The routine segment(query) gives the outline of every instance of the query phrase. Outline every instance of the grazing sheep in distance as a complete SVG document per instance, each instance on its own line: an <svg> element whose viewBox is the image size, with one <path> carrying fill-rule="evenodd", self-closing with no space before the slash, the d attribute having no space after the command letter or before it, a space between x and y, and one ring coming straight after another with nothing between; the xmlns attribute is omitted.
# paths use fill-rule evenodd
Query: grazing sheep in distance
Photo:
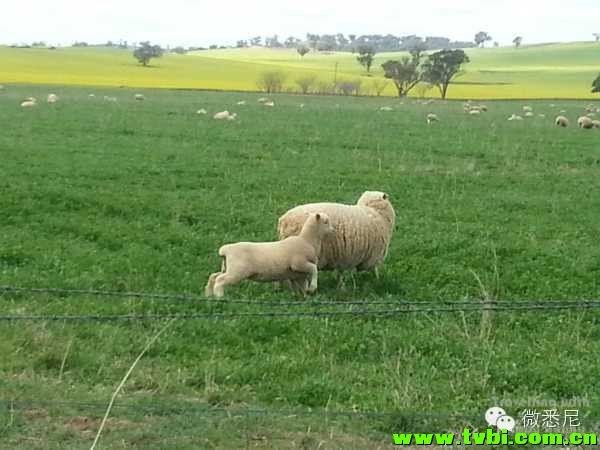
<svg viewBox="0 0 600 450"><path fill-rule="evenodd" d="M477 115L481 114L481 111L478 109L473 109L469 111L469 114L472 115Z"/></svg>
<svg viewBox="0 0 600 450"><path fill-rule="evenodd" d="M264 106L270 107L274 107L275 105L276 104L272 101L266 101L268 102L264 102L263 105Z"/></svg>
<svg viewBox="0 0 600 450"><path fill-rule="evenodd" d="M91 93L87 96L90 98L95 98L95 94Z"/></svg>
<svg viewBox="0 0 600 450"><path fill-rule="evenodd" d="M515 121L513 120L519 121L524 120L522 119L524 118L519 115L513 114L506 120L511 121Z"/></svg>
<svg viewBox="0 0 600 450"><path fill-rule="evenodd" d="M533 112L533 108L530 106L523 106L523 108L522 108L524 112Z"/></svg>
<svg viewBox="0 0 600 450"><path fill-rule="evenodd" d="M245 105L246 103L246 101L242 100L240 101L239 102L238 100L237 105Z"/></svg>
<svg viewBox="0 0 600 450"><path fill-rule="evenodd" d="M538 114L538 117L541 118L545 118L546 117L545 114Z"/></svg>
<svg viewBox="0 0 600 450"><path fill-rule="evenodd" d="M53 103L57 102L58 98L59 97L55 94L51 93L52 94L49 94L47 98L47 102L52 104Z"/></svg>
<svg viewBox="0 0 600 450"><path fill-rule="evenodd" d="M381 108L380 106L380 111L393 111L393 108L388 106L382 106Z"/></svg>
<svg viewBox="0 0 600 450"><path fill-rule="evenodd" d="M232 114L227 111L224 111L214 114L213 118L219 120L234 120L238 114L234 113Z"/></svg>
<svg viewBox="0 0 600 450"><path fill-rule="evenodd" d="M260 103L264 103L269 101L269 99L265 97L262 97L257 100Z"/></svg>
<svg viewBox="0 0 600 450"><path fill-rule="evenodd" d="M562 127L568 127L569 125L569 120L565 117L561 115L560 115L556 117L555 122L556 125Z"/></svg>
<svg viewBox="0 0 600 450"><path fill-rule="evenodd" d="M304 108L305 107L305 103L304 105L303 103L299 105L300 108Z"/></svg>
<svg viewBox="0 0 600 450"><path fill-rule="evenodd" d="M138 94L140 93L136 94L135 94L134 98L136 99L134 100L141 101L145 100L145 98L143 94Z"/></svg>
<svg viewBox="0 0 600 450"><path fill-rule="evenodd" d="M593 127L596 128L600 128L600 120L593 120L592 123L593 123Z"/></svg>
<svg viewBox="0 0 600 450"><path fill-rule="evenodd" d="M104 96L104 101L115 102L117 102L117 98L116 97L108 96Z"/></svg>
<svg viewBox="0 0 600 450"><path fill-rule="evenodd" d="M203 108L202 108L198 110L197 109L196 114L203 115L207 114L207 111Z"/></svg>
<svg viewBox="0 0 600 450"><path fill-rule="evenodd" d="M480 105L479 107L482 112L486 112L488 111L488 107L485 105Z"/></svg>
<svg viewBox="0 0 600 450"><path fill-rule="evenodd" d="M334 270L338 272L338 283L342 282L340 271L356 269L362 271L376 270L385 261L395 225L395 211L386 193L375 191L365 191L355 205L350 205L335 203L314 203L301 205L289 210L280 217L278 223L278 235L281 240L298 234L310 213L321 211L329 215L335 234L324 239L319 255L318 264L320 270L330 271Z"/></svg>
<svg viewBox="0 0 600 450"><path fill-rule="evenodd" d="M426 119L427 119L427 123L430 124L430 123L439 121L439 119L437 115L432 113L428 113Z"/></svg>
<svg viewBox="0 0 600 450"><path fill-rule="evenodd" d="M37 103L36 99L32 98L34 99L28 99L24 101L19 105L22 107L32 107L37 105Z"/></svg>
<svg viewBox="0 0 600 450"><path fill-rule="evenodd" d="M224 286L233 285L247 279L255 281L290 281L297 284L302 281L301 292L313 292L317 289L318 281L318 268L317 263L323 239L334 231L331 225L330 219L326 213L310 213L297 236L291 236L276 242L241 242L222 246L218 253L223 259L221 271L211 274L205 289L205 295L220 297L224 296Z"/></svg>
<svg viewBox="0 0 600 450"><path fill-rule="evenodd" d="M593 123L592 119L586 116L582 116L581 118L580 116L577 122L579 127L583 129L589 129L593 128Z"/></svg>
<svg viewBox="0 0 600 450"><path fill-rule="evenodd" d="M534 113L532 111L528 111L526 112L525 112L524 116L527 117L534 117Z"/></svg>

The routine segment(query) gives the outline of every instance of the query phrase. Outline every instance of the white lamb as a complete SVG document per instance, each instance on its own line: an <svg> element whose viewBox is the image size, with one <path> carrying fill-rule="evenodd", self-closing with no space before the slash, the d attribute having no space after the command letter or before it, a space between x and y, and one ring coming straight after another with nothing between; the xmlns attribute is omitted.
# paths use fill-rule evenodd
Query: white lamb
<svg viewBox="0 0 600 450"><path fill-rule="evenodd" d="M201 115L206 115L207 113L207 111L203 108L202 108L198 110L197 109L196 114Z"/></svg>
<svg viewBox="0 0 600 450"><path fill-rule="evenodd" d="M239 102L238 100L237 105L245 105L246 103L246 101L242 100L240 101Z"/></svg>
<svg viewBox="0 0 600 450"><path fill-rule="evenodd" d="M29 99L24 101L19 105L22 107L32 107L37 105L37 101L35 99L31 100Z"/></svg>
<svg viewBox="0 0 600 450"><path fill-rule="evenodd" d="M523 111L526 112L533 112L533 108L530 106L523 106Z"/></svg>
<svg viewBox="0 0 600 450"><path fill-rule="evenodd" d="M564 116L560 115L556 117L555 122L556 125L562 127L568 127L569 125L569 119Z"/></svg>
<svg viewBox="0 0 600 450"><path fill-rule="evenodd" d="M276 104L272 101L268 101L263 103L263 106L270 107L274 107L275 105Z"/></svg>
<svg viewBox="0 0 600 450"><path fill-rule="evenodd" d="M395 226L395 211L386 193L375 191L365 191L355 205L350 205L335 203L317 203L301 205L291 209L280 217L278 223L278 234L280 239L284 239L290 236L298 235L303 225L310 213L321 211L329 215L335 234L324 239L319 257L318 265L320 270L330 271L334 270L339 272L354 269L362 271L375 270L377 276L377 269L385 260ZM338 277L340 284L342 279Z"/></svg>
<svg viewBox="0 0 600 450"><path fill-rule="evenodd" d="M508 121L522 121L523 119L524 118L519 115L513 114L508 118Z"/></svg>
<svg viewBox="0 0 600 450"><path fill-rule="evenodd" d="M50 93L47 98L47 102L53 104L51 103L56 103L58 99L58 97L56 94Z"/></svg>
<svg viewBox="0 0 600 450"><path fill-rule="evenodd" d="M260 103L264 103L269 101L269 99L265 97L262 97L257 100Z"/></svg>
<svg viewBox="0 0 600 450"><path fill-rule="evenodd" d="M600 120L594 120L592 121L593 125L593 129L594 128L600 129Z"/></svg>
<svg viewBox="0 0 600 450"><path fill-rule="evenodd" d="M145 98L143 94L138 94L140 93L136 94L135 94L134 98L136 99L134 100L141 101L145 100Z"/></svg>
<svg viewBox="0 0 600 450"><path fill-rule="evenodd" d="M534 113L532 111L528 111L526 112L525 112L524 116L527 117L534 117Z"/></svg>
<svg viewBox="0 0 600 450"><path fill-rule="evenodd" d="M318 269L317 264L322 240L333 231L328 215L324 213L311 213L305 222L298 236L292 236L276 242L241 242L222 246L219 250L219 254L223 259L221 271L210 275L205 290L205 296L223 297L225 286L236 284L247 279L255 281L288 281L301 288L302 292L313 292L317 289L318 279Z"/></svg>
<svg viewBox="0 0 600 450"><path fill-rule="evenodd" d="M582 116L581 118L580 116L577 122L579 127L583 129L589 129L593 128L593 120L590 118L586 116Z"/></svg>
<svg viewBox="0 0 600 450"><path fill-rule="evenodd" d="M393 108L388 106L382 106L380 109L380 111L393 111Z"/></svg>

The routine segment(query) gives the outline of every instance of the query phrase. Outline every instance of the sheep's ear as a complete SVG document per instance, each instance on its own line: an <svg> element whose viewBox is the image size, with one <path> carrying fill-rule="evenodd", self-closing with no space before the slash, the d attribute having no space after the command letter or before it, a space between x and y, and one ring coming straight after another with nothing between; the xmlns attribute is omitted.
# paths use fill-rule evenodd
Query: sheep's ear
<svg viewBox="0 0 600 450"><path fill-rule="evenodd" d="M320 213L316 213L315 218L316 216L316 221L317 221L321 220L321 216Z"/></svg>
<svg viewBox="0 0 600 450"><path fill-rule="evenodd" d="M382 200L387 200L388 199L388 195L384 193L382 197L384 199Z"/></svg>

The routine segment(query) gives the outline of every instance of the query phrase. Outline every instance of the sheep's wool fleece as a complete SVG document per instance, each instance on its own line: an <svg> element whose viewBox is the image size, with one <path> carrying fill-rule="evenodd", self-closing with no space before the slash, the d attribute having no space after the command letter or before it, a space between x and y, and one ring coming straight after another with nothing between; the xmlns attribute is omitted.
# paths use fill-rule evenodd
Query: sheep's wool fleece
<svg viewBox="0 0 600 450"><path fill-rule="evenodd" d="M327 214L335 231L332 235L323 239L318 261L319 270L345 270L353 268L360 270L371 270L383 263L387 253L395 225L395 211L384 192L368 191L361 196L356 205L348 205L336 203L316 203L301 205L290 210L280 217L278 227L279 240L299 233L310 212L322 212Z"/></svg>

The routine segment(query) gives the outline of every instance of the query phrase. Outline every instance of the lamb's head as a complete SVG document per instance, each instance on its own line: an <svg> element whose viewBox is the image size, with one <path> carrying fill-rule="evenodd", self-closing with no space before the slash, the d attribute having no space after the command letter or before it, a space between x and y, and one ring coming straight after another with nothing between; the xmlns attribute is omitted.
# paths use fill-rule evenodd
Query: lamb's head
<svg viewBox="0 0 600 450"><path fill-rule="evenodd" d="M383 192L377 191L365 191L361 196L357 202L357 206L363 206L371 208L377 211L389 224L391 229L393 229L395 222L395 212L389 198L389 195Z"/></svg>
<svg viewBox="0 0 600 450"><path fill-rule="evenodd" d="M323 238L334 233L334 229L331 224L331 220L327 214L322 212L316 213L310 213L303 227L308 229L315 230L316 234L321 238Z"/></svg>

